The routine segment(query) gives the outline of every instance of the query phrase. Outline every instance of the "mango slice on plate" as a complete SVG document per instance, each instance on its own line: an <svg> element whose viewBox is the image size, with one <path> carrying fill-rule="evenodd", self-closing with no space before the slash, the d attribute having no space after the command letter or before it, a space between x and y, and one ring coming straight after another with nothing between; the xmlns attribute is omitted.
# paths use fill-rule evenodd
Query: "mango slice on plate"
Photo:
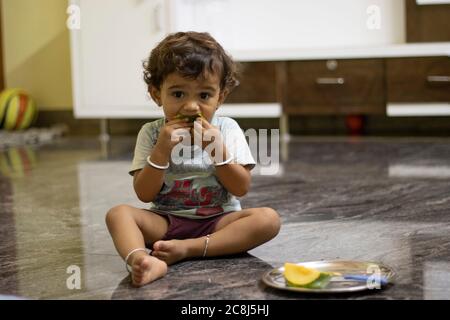
<svg viewBox="0 0 450 320"><path fill-rule="evenodd" d="M311 283L320 277L320 271L292 263L285 263L284 268L284 275L285 279L294 285L303 286Z"/></svg>
<svg viewBox="0 0 450 320"><path fill-rule="evenodd" d="M330 273L322 272L312 268L308 268L303 266L292 263L285 263L284 268L284 275L287 285L292 286L304 287L314 289L319 289L323 288L327 286L332 276Z"/></svg>

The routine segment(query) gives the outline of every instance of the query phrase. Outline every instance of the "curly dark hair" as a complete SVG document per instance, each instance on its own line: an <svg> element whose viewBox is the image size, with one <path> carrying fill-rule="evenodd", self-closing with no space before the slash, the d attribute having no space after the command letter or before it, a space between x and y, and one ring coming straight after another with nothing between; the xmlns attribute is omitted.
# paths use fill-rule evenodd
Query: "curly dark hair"
<svg viewBox="0 0 450 320"><path fill-rule="evenodd" d="M174 71L179 72L182 76L195 79L200 75L206 77L209 73L220 75L221 79L220 88L228 93L232 91L240 83L237 79L238 71L238 63L232 60L219 43L208 33L192 32L178 32L169 35L158 44L152 51L148 59L143 62L144 72L144 80L149 87L153 86L159 90L162 83L167 76Z"/></svg>

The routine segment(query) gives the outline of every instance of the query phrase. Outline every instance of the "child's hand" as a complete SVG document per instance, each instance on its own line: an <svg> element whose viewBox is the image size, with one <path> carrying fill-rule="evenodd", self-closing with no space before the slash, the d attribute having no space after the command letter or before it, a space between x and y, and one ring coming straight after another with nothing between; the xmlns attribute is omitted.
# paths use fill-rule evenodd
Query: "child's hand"
<svg viewBox="0 0 450 320"><path fill-rule="evenodd" d="M194 121L194 125L191 131L192 136L193 134L194 139L194 143L196 144L204 150L208 145L213 144L208 150L216 149L217 150L221 150L223 145L223 138L219 128L212 125L204 118L198 118Z"/></svg>
<svg viewBox="0 0 450 320"><path fill-rule="evenodd" d="M168 157L169 157L173 147L181 141L185 135L189 134L190 130L193 126L193 123L188 123L186 119L176 119L166 122L165 125L161 129L155 146L158 150Z"/></svg>

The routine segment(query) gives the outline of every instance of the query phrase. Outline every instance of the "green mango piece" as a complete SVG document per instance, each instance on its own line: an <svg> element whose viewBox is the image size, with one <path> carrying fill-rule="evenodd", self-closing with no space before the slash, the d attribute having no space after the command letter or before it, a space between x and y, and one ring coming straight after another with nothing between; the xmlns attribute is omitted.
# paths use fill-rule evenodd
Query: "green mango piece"
<svg viewBox="0 0 450 320"><path fill-rule="evenodd" d="M332 277L330 274L326 273L321 273L321 274L318 279L317 279L311 283L305 286L306 288L315 289L322 289L326 287L329 283Z"/></svg>
<svg viewBox="0 0 450 320"><path fill-rule="evenodd" d="M186 116L181 114L177 114L175 117L175 119L186 119L191 123L195 121L198 117L204 118L202 114L200 113L198 113L198 114L190 116Z"/></svg>

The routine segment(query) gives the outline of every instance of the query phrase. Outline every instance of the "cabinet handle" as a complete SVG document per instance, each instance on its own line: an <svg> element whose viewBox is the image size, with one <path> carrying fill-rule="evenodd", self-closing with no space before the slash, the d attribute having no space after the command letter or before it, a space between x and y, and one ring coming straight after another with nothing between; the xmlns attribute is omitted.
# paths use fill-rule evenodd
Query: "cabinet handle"
<svg viewBox="0 0 450 320"><path fill-rule="evenodd" d="M345 83L345 79L341 77L337 77L339 78L317 78L316 81L317 84L324 85L322 84L328 85L328 84L332 85L336 84L341 85Z"/></svg>
<svg viewBox="0 0 450 320"><path fill-rule="evenodd" d="M430 82L437 82L441 83L443 82L447 83L450 82L450 76L427 76L427 81Z"/></svg>

